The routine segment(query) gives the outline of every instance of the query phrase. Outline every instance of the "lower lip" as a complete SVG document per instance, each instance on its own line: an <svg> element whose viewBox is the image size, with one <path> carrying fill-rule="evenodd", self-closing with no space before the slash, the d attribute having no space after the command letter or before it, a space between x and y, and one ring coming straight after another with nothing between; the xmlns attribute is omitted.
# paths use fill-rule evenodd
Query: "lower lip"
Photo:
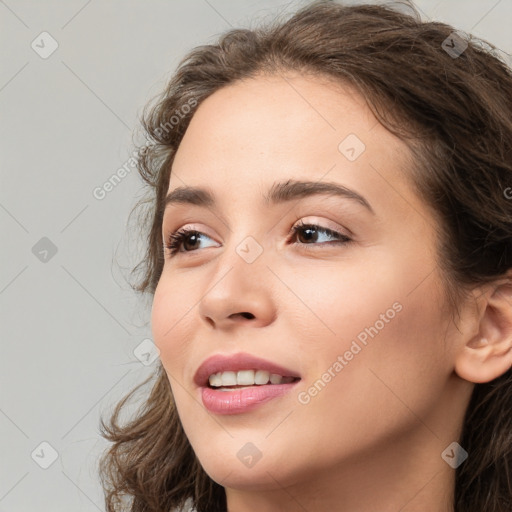
<svg viewBox="0 0 512 512"><path fill-rule="evenodd" d="M234 389L231 391L221 391L207 387L201 388L202 401L205 407L211 412L218 414L236 414L249 411L264 403L288 393L299 381L285 384L272 384L253 386L242 389Z"/></svg>

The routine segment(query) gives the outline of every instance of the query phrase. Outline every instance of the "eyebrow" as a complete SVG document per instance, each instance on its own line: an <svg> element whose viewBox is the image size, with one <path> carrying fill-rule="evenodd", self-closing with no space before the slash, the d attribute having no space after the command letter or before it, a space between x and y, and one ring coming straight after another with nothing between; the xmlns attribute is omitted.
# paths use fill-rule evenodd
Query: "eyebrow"
<svg viewBox="0 0 512 512"><path fill-rule="evenodd" d="M308 197L318 195L327 195L341 197L357 201L375 215L374 210L366 199L355 191L339 184L331 182L318 182L290 180L285 182L277 183L272 185L267 194L263 196L263 200L266 205L270 206ZM189 186L177 187L166 196L164 204L164 208L174 204L187 204L205 207L216 207L215 195L208 188Z"/></svg>

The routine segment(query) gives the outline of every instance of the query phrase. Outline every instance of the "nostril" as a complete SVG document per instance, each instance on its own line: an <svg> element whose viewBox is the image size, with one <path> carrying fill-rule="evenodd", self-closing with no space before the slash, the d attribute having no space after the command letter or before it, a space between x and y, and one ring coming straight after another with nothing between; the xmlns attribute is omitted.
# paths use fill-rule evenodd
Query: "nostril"
<svg viewBox="0 0 512 512"><path fill-rule="evenodd" d="M246 318L250 319L254 318L254 315L248 312L244 312L234 315L235 316L243 316L241 317Z"/></svg>

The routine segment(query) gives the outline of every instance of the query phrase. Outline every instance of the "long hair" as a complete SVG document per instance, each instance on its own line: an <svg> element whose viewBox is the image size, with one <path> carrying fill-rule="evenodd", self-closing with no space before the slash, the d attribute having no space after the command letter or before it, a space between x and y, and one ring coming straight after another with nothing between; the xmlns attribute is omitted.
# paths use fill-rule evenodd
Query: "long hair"
<svg viewBox="0 0 512 512"><path fill-rule="evenodd" d="M152 297L161 274L164 260L161 230L164 198L168 188L173 159L193 114L205 99L224 86L259 75L298 71L355 87L383 126L406 142L416 161L410 173L411 183L432 210L441 227L438 236L438 257L447 290L454 306L467 288L502 277L512 266L512 72L501 59L495 46L438 22L423 22L417 10L410 4L408 14L392 5L347 5L326 1L315 1L285 19L277 19L255 30L235 29L223 34L216 43L195 48L184 58L163 93L144 109L141 122L150 143L141 152L137 167L149 193L139 206L144 209L147 232L147 253L134 270L139 279L133 288ZM226 512L225 489L208 477L198 461L183 430L165 371L159 364L151 392L130 422L120 423L120 414L141 383L118 404L107 425L101 418L101 434L112 443L99 462L107 512L126 510L134 512L170 512L191 503L198 512ZM471 456L456 470L454 511L459 512L510 512L512 508L512 369L490 383L476 384L465 417L460 443Z"/></svg>

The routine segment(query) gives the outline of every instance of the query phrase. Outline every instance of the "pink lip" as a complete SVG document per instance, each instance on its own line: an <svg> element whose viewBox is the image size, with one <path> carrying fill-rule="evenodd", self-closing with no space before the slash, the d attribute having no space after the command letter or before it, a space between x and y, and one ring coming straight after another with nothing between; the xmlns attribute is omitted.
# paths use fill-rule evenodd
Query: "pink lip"
<svg viewBox="0 0 512 512"><path fill-rule="evenodd" d="M274 363L245 353L239 353L231 355L218 354L208 358L200 365L194 377L194 381L200 389L203 404L210 412L221 414L235 414L249 411L261 404L278 397L288 392L296 385L298 381L285 384L273 384L249 386L243 389L239 388L231 391L221 391L209 387L208 382L209 376L217 372L247 370L263 370L283 376L300 377L297 373Z"/></svg>
<svg viewBox="0 0 512 512"><path fill-rule="evenodd" d="M204 406L211 412L219 414L236 414L250 411L261 404L285 394L291 390L299 381L286 384L278 384L256 385L241 389L235 389L232 391L221 391L208 387L201 387L201 396Z"/></svg>

